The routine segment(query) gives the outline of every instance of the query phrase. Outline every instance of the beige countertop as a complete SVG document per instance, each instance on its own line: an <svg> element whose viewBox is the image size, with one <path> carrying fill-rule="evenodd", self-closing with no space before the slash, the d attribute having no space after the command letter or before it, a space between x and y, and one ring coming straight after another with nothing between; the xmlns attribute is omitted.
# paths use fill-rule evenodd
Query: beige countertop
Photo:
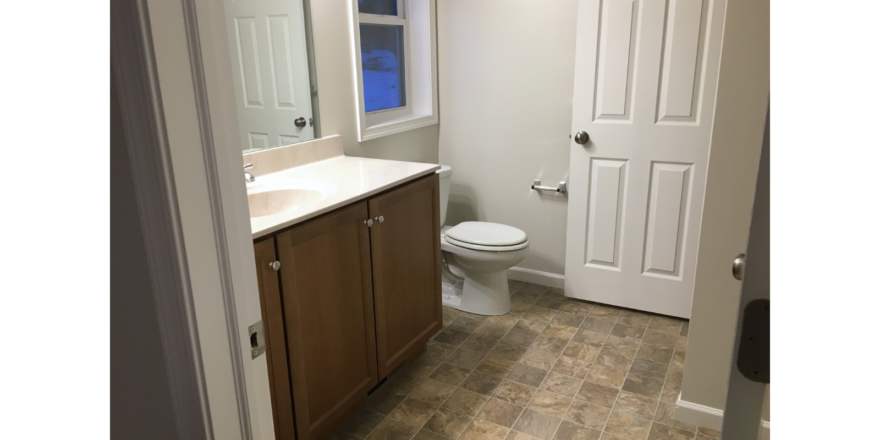
<svg viewBox="0 0 880 440"><path fill-rule="evenodd" d="M257 175L255 182L246 184L248 196L263 192L288 189L308 189L314 197L307 197L293 209L276 214L251 218L252 237L256 239L357 201L404 183L432 173L441 167L436 164L431 164L341 156L331 158L263 175Z"/></svg>

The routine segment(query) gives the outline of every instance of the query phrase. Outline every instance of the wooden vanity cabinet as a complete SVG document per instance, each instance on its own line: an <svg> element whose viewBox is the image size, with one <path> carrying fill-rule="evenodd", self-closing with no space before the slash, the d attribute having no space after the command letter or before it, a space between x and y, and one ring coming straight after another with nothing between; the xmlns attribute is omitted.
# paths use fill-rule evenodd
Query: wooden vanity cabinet
<svg viewBox="0 0 880 440"><path fill-rule="evenodd" d="M257 242L255 247L267 348L276 436L281 439L317 440L332 434L347 417L359 408L368 392L400 364L424 351L427 340L442 328L439 227L439 178L434 174L310 220ZM280 268L276 272L271 266L276 250Z"/></svg>
<svg viewBox="0 0 880 440"><path fill-rule="evenodd" d="M424 352L427 340L442 328L441 283L440 266L439 179L435 175L370 199L369 210L374 223L371 229L371 242L379 376L384 377L409 358Z"/></svg>
<svg viewBox="0 0 880 440"><path fill-rule="evenodd" d="M369 229L364 223L368 218L367 202L361 202L277 235L277 241L289 361L298 438L302 440L318 438L335 430L341 417L354 405L360 403L369 390L378 383L371 267Z"/></svg>
<svg viewBox="0 0 880 440"><path fill-rule="evenodd" d="M267 362L275 435L279 439L296 439L293 417L293 404L290 392L290 382L284 326L284 319L281 300L280 284L278 274L273 268L271 264L277 261L274 235L255 243L254 248L262 318L264 326Z"/></svg>

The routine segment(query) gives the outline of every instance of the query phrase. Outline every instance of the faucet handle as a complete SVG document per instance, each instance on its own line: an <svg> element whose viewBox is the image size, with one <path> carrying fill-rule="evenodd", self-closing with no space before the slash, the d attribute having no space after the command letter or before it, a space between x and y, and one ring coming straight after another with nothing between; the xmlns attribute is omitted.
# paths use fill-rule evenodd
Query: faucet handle
<svg viewBox="0 0 880 440"><path fill-rule="evenodd" d="M248 164L244 164L243 167L244 169L248 169L253 167L252 163L246 163Z"/></svg>

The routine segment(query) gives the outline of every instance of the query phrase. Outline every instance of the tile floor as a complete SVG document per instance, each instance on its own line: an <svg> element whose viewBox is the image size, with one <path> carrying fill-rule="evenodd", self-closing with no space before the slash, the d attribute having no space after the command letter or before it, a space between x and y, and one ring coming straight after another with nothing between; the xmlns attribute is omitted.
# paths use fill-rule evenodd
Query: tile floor
<svg viewBox="0 0 880 440"><path fill-rule="evenodd" d="M444 329L429 342L427 353L389 377L388 381L367 398L366 405L333 435L332 440L615 440L718 439L721 433L672 419L680 388L687 343L688 321L564 298L562 290L511 280L512 311L506 316L485 317L444 308Z"/></svg>

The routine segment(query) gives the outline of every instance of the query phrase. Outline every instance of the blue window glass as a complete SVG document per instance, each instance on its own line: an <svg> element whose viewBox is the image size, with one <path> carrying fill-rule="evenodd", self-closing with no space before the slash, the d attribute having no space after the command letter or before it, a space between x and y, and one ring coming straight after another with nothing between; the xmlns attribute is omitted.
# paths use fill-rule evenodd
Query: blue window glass
<svg viewBox="0 0 880 440"><path fill-rule="evenodd" d="M397 0L358 0L358 7L359 13L375 14L382 15L397 15Z"/></svg>
<svg viewBox="0 0 880 440"><path fill-rule="evenodd" d="M405 82L404 43L403 26L389 25L360 24L361 50L365 108L368 112L406 106Z"/></svg>

